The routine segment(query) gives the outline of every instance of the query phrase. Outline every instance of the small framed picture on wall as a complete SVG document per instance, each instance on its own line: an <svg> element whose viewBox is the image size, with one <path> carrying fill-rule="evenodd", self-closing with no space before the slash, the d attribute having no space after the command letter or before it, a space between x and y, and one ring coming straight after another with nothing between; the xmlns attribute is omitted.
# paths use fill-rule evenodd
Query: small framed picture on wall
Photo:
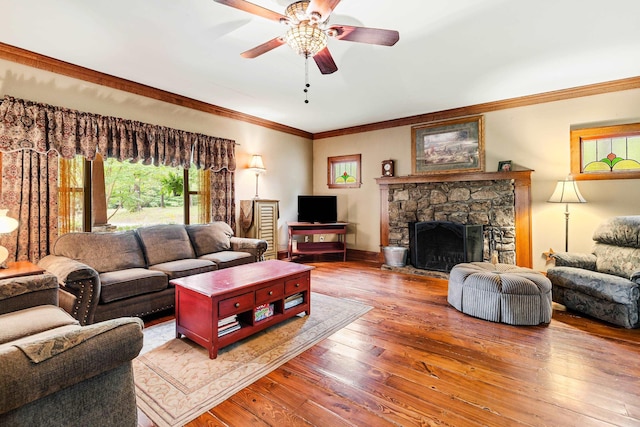
<svg viewBox="0 0 640 427"><path fill-rule="evenodd" d="M510 172L512 169L512 161L510 160L507 160L503 161L499 161L498 166L498 172Z"/></svg>

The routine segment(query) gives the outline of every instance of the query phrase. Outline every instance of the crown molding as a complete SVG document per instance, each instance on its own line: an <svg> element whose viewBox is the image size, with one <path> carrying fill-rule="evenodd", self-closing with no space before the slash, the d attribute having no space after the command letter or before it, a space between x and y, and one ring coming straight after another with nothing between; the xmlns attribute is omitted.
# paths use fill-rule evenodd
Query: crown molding
<svg viewBox="0 0 640 427"><path fill-rule="evenodd" d="M484 113L494 111L557 101L606 93L640 88L640 77L629 78L583 86L502 100L429 113L352 127L317 133L312 136L314 140L397 127L412 125Z"/></svg>
<svg viewBox="0 0 640 427"><path fill-rule="evenodd" d="M270 129L310 139L314 138L313 134L305 131L267 120L176 94L83 67L6 44L0 42L0 58L13 62L100 85L180 106L257 125Z"/></svg>
<svg viewBox="0 0 640 427"><path fill-rule="evenodd" d="M222 107L200 101L76 65L0 42L0 58L13 62L127 92L215 115L245 122L289 134L315 140L430 122L506 109L575 98L640 88L640 76L520 97L445 110L351 127L316 133L312 133Z"/></svg>

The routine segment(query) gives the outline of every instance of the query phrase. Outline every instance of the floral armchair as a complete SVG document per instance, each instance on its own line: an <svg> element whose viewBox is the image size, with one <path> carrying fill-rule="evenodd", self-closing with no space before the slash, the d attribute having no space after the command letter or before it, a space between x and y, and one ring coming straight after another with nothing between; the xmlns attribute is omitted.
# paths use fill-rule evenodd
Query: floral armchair
<svg viewBox="0 0 640 427"><path fill-rule="evenodd" d="M561 252L552 255L555 260L555 267L547 269L547 275L552 283L552 300L564 305L568 308L614 324L629 328L636 328L640 326L640 216L621 216L611 218L600 225L594 233L593 238L595 242L592 253L584 254Z"/></svg>

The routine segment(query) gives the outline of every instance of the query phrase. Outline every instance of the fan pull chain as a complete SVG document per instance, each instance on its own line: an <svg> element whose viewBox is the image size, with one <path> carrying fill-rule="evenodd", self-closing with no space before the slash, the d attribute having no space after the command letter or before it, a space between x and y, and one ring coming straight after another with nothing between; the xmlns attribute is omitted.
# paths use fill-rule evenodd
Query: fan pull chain
<svg viewBox="0 0 640 427"><path fill-rule="evenodd" d="M303 91L304 91L305 95L305 99L304 103L307 104L309 103L308 96L308 89L310 86L309 82L308 69L308 55L306 55L305 58L305 87Z"/></svg>

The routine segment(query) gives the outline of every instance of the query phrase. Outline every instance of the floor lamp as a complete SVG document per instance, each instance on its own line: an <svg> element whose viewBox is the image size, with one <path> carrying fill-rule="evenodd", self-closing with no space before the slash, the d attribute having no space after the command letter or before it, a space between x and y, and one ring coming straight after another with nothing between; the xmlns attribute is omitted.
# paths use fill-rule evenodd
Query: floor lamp
<svg viewBox="0 0 640 427"><path fill-rule="evenodd" d="M256 193L254 199L259 199L258 190L258 183L259 175L266 172L266 168L264 166L261 155L255 154L252 158L249 167L249 169L254 171L256 176Z"/></svg>
<svg viewBox="0 0 640 427"><path fill-rule="evenodd" d="M569 203L586 203L586 201L579 191L576 181L569 179L558 181L557 185L553 193L547 202L556 203L565 203L565 252L568 252L568 241L569 219Z"/></svg>

